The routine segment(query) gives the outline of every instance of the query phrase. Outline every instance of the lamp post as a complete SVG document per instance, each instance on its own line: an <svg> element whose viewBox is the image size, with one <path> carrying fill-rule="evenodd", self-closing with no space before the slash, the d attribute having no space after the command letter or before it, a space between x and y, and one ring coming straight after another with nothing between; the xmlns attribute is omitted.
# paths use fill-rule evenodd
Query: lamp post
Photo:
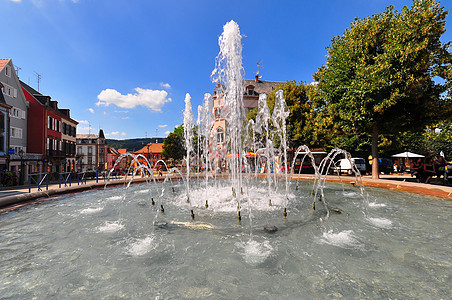
<svg viewBox="0 0 452 300"><path fill-rule="evenodd" d="M24 160L23 162L24 152L22 148L19 152L19 155L21 159L21 169L20 173L19 184L22 185L24 184Z"/></svg>

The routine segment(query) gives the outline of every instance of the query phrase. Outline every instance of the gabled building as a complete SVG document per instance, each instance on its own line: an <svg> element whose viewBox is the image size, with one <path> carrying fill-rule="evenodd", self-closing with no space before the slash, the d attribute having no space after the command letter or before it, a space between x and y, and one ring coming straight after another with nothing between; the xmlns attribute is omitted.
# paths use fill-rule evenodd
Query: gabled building
<svg viewBox="0 0 452 300"><path fill-rule="evenodd" d="M77 134L76 138L77 144L77 150L76 159L77 171L81 172L92 171L97 170L102 171L107 169L107 146L105 137L102 129L100 128L99 135L91 134Z"/></svg>
<svg viewBox="0 0 452 300"><path fill-rule="evenodd" d="M25 97L11 59L0 59L0 82L2 86L2 93L6 104L10 106L9 113L10 118L9 125L9 147L8 151L9 157L9 170L17 173L21 175L22 181L25 178L27 170L21 170L26 165L28 165L27 161L31 159L28 157L27 140L27 113L29 104Z"/></svg>
<svg viewBox="0 0 452 300"><path fill-rule="evenodd" d="M154 167L156 162L162 158L163 147L163 143L151 143L153 142L149 143L139 150L133 153L136 155L141 154L146 157L149 162L152 165L149 167ZM140 159L141 164L142 163L146 163L144 159Z"/></svg>
<svg viewBox="0 0 452 300"><path fill-rule="evenodd" d="M243 102L245 113L246 114L252 109L258 106L259 95L264 94L268 95L284 82L268 81L261 80L257 74L254 80L246 79L243 80ZM222 116L221 110L224 108L224 99L222 96L222 85L217 85L212 97L213 101L213 108L215 117L215 121L212 130L213 133L216 138L215 140L218 148L222 146L226 140L227 124L226 120Z"/></svg>
<svg viewBox="0 0 452 300"><path fill-rule="evenodd" d="M107 169L108 171L112 169L120 155L120 153L115 149L107 146ZM120 163L117 163L119 164L115 167L115 171L119 171L121 168Z"/></svg>
<svg viewBox="0 0 452 300"><path fill-rule="evenodd" d="M36 153L42 156L41 162L33 166L32 173L43 172L69 172L75 170L76 155L75 151L76 137L76 127L78 123L70 117L70 109L58 109L58 102L51 100L50 96L44 95L34 89L28 85L21 81L21 86L26 99L29 103L29 110L28 135L27 142L30 152Z"/></svg>

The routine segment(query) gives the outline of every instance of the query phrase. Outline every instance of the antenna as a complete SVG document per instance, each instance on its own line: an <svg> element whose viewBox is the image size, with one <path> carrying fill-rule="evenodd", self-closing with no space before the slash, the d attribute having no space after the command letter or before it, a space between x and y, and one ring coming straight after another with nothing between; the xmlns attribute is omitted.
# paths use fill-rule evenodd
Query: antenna
<svg viewBox="0 0 452 300"><path fill-rule="evenodd" d="M89 128L88 126L89 131L89 135L91 135L91 125L89 121L88 120Z"/></svg>
<svg viewBox="0 0 452 300"><path fill-rule="evenodd" d="M39 93L40 85L40 81L42 77L42 75L38 73L36 71L34 72L37 78L38 87L38 91Z"/></svg>
<svg viewBox="0 0 452 300"><path fill-rule="evenodd" d="M16 69L15 68L16 74L19 78L19 72L21 69L19 66L15 65Z"/></svg>
<svg viewBox="0 0 452 300"><path fill-rule="evenodd" d="M156 130L156 139L158 136L158 127Z"/></svg>

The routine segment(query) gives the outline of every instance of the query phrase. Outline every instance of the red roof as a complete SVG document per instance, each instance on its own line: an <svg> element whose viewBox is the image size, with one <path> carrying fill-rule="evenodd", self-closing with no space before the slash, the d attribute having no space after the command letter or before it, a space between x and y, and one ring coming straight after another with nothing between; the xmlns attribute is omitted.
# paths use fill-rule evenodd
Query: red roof
<svg viewBox="0 0 452 300"><path fill-rule="evenodd" d="M123 154L127 152L127 149L119 149L117 150L119 154Z"/></svg>
<svg viewBox="0 0 452 300"><path fill-rule="evenodd" d="M9 59L0 59L0 70L2 70L6 64L11 60Z"/></svg>
<svg viewBox="0 0 452 300"><path fill-rule="evenodd" d="M150 153L155 154L159 154L163 152L163 143L149 143L141 149L133 153L138 154L145 154ZM148 147L149 144L149 149Z"/></svg>

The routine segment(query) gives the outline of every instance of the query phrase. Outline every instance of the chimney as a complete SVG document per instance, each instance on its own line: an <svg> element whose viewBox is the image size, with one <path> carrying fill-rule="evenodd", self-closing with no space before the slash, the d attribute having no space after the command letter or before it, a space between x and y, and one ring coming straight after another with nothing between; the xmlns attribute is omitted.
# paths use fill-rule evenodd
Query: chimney
<svg viewBox="0 0 452 300"><path fill-rule="evenodd" d="M258 75L255 75L255 82L259 82L259 78Z"/></svg>

